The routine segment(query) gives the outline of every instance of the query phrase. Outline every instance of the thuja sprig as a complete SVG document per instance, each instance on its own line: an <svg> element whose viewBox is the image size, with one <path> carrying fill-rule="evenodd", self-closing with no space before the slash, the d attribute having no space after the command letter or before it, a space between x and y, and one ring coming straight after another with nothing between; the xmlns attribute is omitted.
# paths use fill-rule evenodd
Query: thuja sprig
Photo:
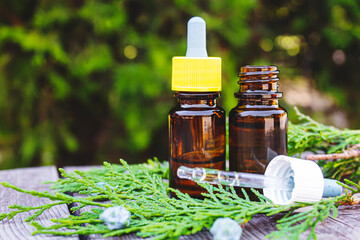
<svg viewBox="0 0 360 240"><path fill-rule="evenodd" d="M18 209L7 213L0 213L0 221L6 218L10 219L19 213L26 212L33 210L38 210L24 221L30 221L36 218L42 214L46 210L57 205L66 204L70 204L76 202L86 205L91 205L101 207L109 207L114 204L103 203L94 201L94 198L90 196L82 198L76 197L71 196L60 192L51 193L47 191L41 192L33 190L28 190L22 189L13 185L9 183L2 182L1 184L5 187L13 189L17 191L41 198L47 198L55 202L51 203L38 206L33 206L11 205L8 207L11 209Z"/></svg>
<svg viewBox="0 0 360 240"><path fill-rule="evenodd" d="M296 108L294 108L301 123L297 124L289 123L288 134L288 151L289 155L300 154L305 151L311 151L316 152L321 150L328 154L337 153L343 153L346 149L350 149L354 146L360 143L360 130L340 129L322 124L303 114ZM354 156L356 157L333 160L324 160L318 161L318 164L323 167L324 176L332 178L339 179L346 177L356 181L360 180L360 156Z"/></svg>
<svg viewBox="0 0 360 240"><path fill-rule="evenodd" d="M301 153L307 150L313 150L315 151L320 149L325 151L328 153L333 153L342 151L351 146L360 143L360 130L355 130L345 129L341 130L332 126L328 126L320 123L314 120L310 117L303 114L295 107L295 110L299 120L300 120L300 123L296 124L289 123L288 139L289 155L293 155L297 153Z"/></svg>
<svg viewBox="0 0 360 240"><path fill-rule="evenodd" d="M108 175L114 176L122 174L127 170L123 165L119 164L108 164L104 161L104 167L102 168L93 169L86 171L87 178L95 182L105 182L110 181L109 184L112 185L111 182L113 180L107 178ZM141 172L141 167L146 167L151 174L156 174L168 179L169 170L169 166L168 162L160 162L156 157L153 159L149 159L146 163L133 165L134 171L140 179L145 175ZM51 189L55 189L62 192L77 192L88 189L86 186L76 181L74 182L71 178L62 178L55 182L47 182L52 184ZM121 184L128 186L131 184L127 181L122 181ZM76 176L77 174L66 173L67 174ZM115 182L118 184L120 182Z"/></svg>
<svg viewBox="0 0 360 240"><path fill-rule="evenodd" d="M36 229L35 234L52 234L56 235L91 234L96 233L101 234L105 237L121 235L127 233L135 232L142 237L154 237L154 239L175 239L182 235L192 234L210 227L218 217L229 217L242 224L246 224L256 214L264 214L271 216L283 212L288 212L277 224L278 231L270 234L269 238L281 238L291 236L296 238L303 232L310 228L310 236L314 237L316 224L330 216L336 217L337 207L341 204L351 204L353 194L360 192L360 186L350 181L345 182L349 185L341 184L350 191L347 195L335 198L324 199L316 203L298 203L284 206L274 204L258 192L254 190L260 201L255 202L250 200L244 190L245 198L239 198L233 188L225 189L221 186L216 186L205 184L200 185L209 192L204 194L205 200L195 199L174 189L169 188L167 183L163 181L165 171L161 164L145 165L128 165L124 160L121 167L105 163L104 168L88 172L76 171L73 175L62 171L63 176L68 177L66 181L62 179L55 184L61 191L53 193L23 190L10 184L2 184L18 191L41 197L45 197L56 202L35 207L16 206L13 212L1 215L2 218L11 217L22 212L39 209L48 209L58 204L67 203L76 203L95 206L91 211L84 212L79 216L70 216L66 218L53 219L54 225L46 227L35 221L30 222ZM132 214L130 227L111 231L98 219L104 208L119 204L124 205ZM61 192L66 188L61 185L71 183L84 193L99 193L96 197L87 196L79 197L72 197ZM108 182L115 189L97 187L94 171L100 171L104 177L99 180ZM294 211L305 206L312 206L311 210L301 213L294 213ZM110 199L110 203L104 203L97 200L99 196ZM179 198L169 198L169 191L175 192ZM30 220L36 219L40 214L35 213Z"/></svg>

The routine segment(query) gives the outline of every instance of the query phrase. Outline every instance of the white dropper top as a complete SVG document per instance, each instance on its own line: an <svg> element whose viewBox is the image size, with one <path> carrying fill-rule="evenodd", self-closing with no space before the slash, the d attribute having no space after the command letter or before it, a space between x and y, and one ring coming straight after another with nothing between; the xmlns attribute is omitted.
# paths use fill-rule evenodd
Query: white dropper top
<svg viewBox="0 0 360 240"><path fill-rule="evenodd" d="M206 47L206 22L200 17L193 17L188 21L187 38L187 46L186 57L204 57L204 58L208 57Z"/></svg>
<svg viewBox="0 0 360 240"><path fill-rule="evenodd" d="M208 57L206 46L206 23L201 17L193 17L188 22L187 47L186 56L177 57L173 57L172 62L172 83L171 89L176 92L221 92L221 58L217 57Z"/></svg>
<svg viewBox="0 0 360 240"><path fill-rule="evenodd" d="M342 187L338 184L336 180L330 179L324 179L320 167L315 163L311 161L293 158L287 156L279 155L272 160L267 167L264 175L250 173L234 172L230 172L213 169L195 168L189 168L181 165L176 172L179 178L200 182L228 185L240 187L257 188L262 188L265 196L270 199L276 204L280 204L284 205L296 202L311 202L318 201L323 197L335 197L341 195L342 191Z"/></svg>

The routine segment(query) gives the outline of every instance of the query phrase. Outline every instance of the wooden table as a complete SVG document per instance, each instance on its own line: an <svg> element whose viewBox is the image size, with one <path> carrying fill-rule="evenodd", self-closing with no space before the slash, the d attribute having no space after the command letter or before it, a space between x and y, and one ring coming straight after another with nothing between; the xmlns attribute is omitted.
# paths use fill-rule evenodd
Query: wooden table
<svg viewBox="0 0 360 240"><path fill-rule="evenodd" d="M360 239L360 206L353 206L341 207L337 219L330 218L326 219L323 223L319 224L316 231L318 239L322 240L337 239L335 240L350 239ZM56 167L51 166L39 167L0 171L0 182L9 182L19 187L27 189L33 189L39 191L49 190L49 185L40 184L45 181L56 181L59 177ZM47 235L37 235L33 236L30 234L34 231L34 227L24 223L24 219L30 215L27 212L16 216L10 220L5 219L0 224L0 240L11 240L15 239L28 240L38 239L41 240L48 239L55 240L59 239L63 240L67 239L71 240L80 239L103 239L100 235L86 236L81 236L63 237ZM282 213L272 217L267 217L263 215L258 215L245 225L244 231L241 239L264 239L266 235L275 230L276 220L282 217ZM49 200L42 199L25 194L0 186L0 213L9 211L8 206L12 204L30 205L35 206L49 202ZM68 206L64 205L60 205L52 208L44 213L37 219L42 225L49 226L52 218L66 217L70 214ZM207 230L190 236L183 236L179 239L185 240L194 239L212 239L211 235ZM142 239L133 234L120 237L106 238L111 240L134 239ZM70 171L77 169L85 170L91 167L66 167L65 170ZM306 239L308 233L304 233L300 239Z"/></svg>

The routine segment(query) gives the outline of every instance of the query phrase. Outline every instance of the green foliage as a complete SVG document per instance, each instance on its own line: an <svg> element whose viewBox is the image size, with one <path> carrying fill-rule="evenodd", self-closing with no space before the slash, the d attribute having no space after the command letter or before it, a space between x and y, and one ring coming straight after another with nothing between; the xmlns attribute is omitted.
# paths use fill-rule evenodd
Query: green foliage
<svg viewBox="0 0 360 240"><path fill-rule="evenodd" d="M296 108L295 110L298 116L299 124L289 123L289 130L288 139L289 155L291 156L297 153L301 153L300 154L306 150L311 150L315 152L319 150L323 150L327 153L334 153L341 152L347 148L351 147L353 145L360 143L360 130L353 130L345 129L341 130L332 126L329 126L322 124L303 114Z"/></svg>
<svg viewBox="0 0 360 240"><path fill-rule="evenodd" d="M309 229L310 231L308 239L316 239L315 229L318 223L323 222L327 218L331 216L336 219L337 215L337 211L338 202L348 197L342 196L340 197L334 198L323 199L320 201L308 205L312 207L311 209L297 214L293 214L294 208L289 211L283 218L277 221L277 227L279 231L272 232L268 237L274 239L299 239L300 234ZM307 205L304 203L303 207Z"/></svg>
<svg viewBox="0 0 360 240"><path fill-rule="evenodd" d="M177 53L169 50L174 45L156 34L162 27L161 23L153 24L153 33L137 29L141 24L133 23L130 14L132 7L130 2L113 0L108 2L88 1L77 5L69 1L39 2L32 8L23 3L4 4L4 9L13 13L22 24L17 24L4 17L4 23L0 25L0 48L2 52L0 71L1 98L0 143L3 159L0 163L0 168L6 168L42 164L81 164L84 158L93 162L102 158L111 152L133 154L148 148L154 133L166 124L166 115L170 105L169 82L171 71L171 56ZM133 46L135 53L131 56L124 55L124 49L128 46ZM31 19L25 21L25 15ZM59 163L60 158L67 159Z"/></svg>
<svg viewBox="0 0 360 240"><path fill-rule="evenodd" d="M300 124L289 124L288 137L288 151L289 155L300 154L306 150L315 152L322 151L329 154L334 153L340 153L352 146L360 143L360 130L351 130L347 129L341 130L331 126L324 125L301 113L295 108L297 114L300 121ZM344 159L329 161L319 161L318 164L323 167L322 171L326 177L338 179L345 177L347 177L355 181L360 181L360 157L354 157L349 159Z"/></svg>
<svg viewBox="0 0 360 240"><path fill-rule="evenodd" d="M30 217L25 220L36 228L34 234L49 234L66 236L76 234L83 234L87 235L95 233L101 234L105 237L112 236L117 236L128 233L135 232L142 237L153 237L153 239L177 239L179 236L193 234L205 228L209 229L218 217L230 217L241 224L245 224L256 214L264 214L271 216L281 212L289 212L279 220L277 226L279 231L271 233L268 237L275 239L291 238L296 240L302 232L310 229L310 237L315 238L315 230L317 223L330 216L336 217L337 207L341 204L351 204L351 195L360 192L360 186L352 182L346 181L350 186L343 184L351 193L334 198L324 199L315 203L298 203L283 206L275 204L253 189L260 201L250 201L245 191L243 191L245 198L239 198L232 186L229 191L220 186L215 186L207 184L200 184L209 192L204 194L205 200L195 199L174 189L169 188L168 184L163 179L167 177L168 166L155 160L147 164L129 165L121 159L122 165L104 163L104 168L87 172L77 171L70 173L60 170L65 178L59 180L52 185L52 189L58 189L55 193L32 191L21 189L8 183L2 183L3 186L31 195L51 199L51 203L33 207L29 206L12 205L8 208L14 209L11 213L0 213L0 221L6 218L11 218L20 213L36 210ZM132 214L130 226L119 230L110 230L98 219L104 208L116 205L125 206ZM74 211L89 205L96 207L89 211L85 211L79 216L70 216L66 218L52 219L54 225L45 227L34 220L45 211L57 204L79 203L70 210ZM85 195L81 197L73 197L62 193L66 191L78 192ZM306 206L313 206L310 210L297 214L293 211ZM105 181L115 189L108 187L100 187L95 183ZM169 198L169 191L175 192L179 198ZM109 202L101 202L100 199L109 199Z"/></svg>
<svg viewBox="0 0 360 240"><path fill-rule="evenodd" d="M281 79L305 74L314 80L317 87L332 94L338 105L353 115L350 120L357 128L360 114L357 93L359 83L355 80L360 74L357 65L359 57L353 49L359 47L360 29L359 21L360 5L356 0L284 1L276 3L252 0L240 1L161 1L151 2L136 0L117 0L101 1L88 0L80 2L66 1L0 1L0 168L7 168L45 164L81 164L98 163L105 159L114 160L123 154L130 160L155 155L166 159L167 148L157 146L166 146L167 113L173 103L170 90L171 68L171 57L184 55L186 50L186 23L189 18L196 15L203 17L207 22L208 41L207 45L209 55L223 57L223 87L222 104L228 112L236 103L233 93L238 90L236 74L240 66L247 64L277 64L282 72ZM346 64L338 65L333 62L331 54L340 49L346 56ZM282 44L279 37L293 36L291 44Z"/></svg>

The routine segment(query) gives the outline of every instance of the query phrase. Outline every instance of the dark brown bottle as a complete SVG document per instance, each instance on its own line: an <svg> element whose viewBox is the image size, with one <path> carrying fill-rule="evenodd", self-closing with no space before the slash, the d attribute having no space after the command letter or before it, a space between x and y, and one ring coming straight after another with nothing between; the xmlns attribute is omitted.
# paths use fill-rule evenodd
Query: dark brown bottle
<svg viewBox="0 0 360 240"><path fill-rule="evenodd" d="M189 167L199 167L221 169L225 169L225 111L215 103L220 94L217 92L178 92L174 94L177 99L177 105L169 112L169 129L170 163L170 187L177 189L184 193L188 193L192 197L202 198L201 193L205 191L193 181L177 178L177 170L181 165ZM175 194L170 195L175 197Z"/></svg>
<svg viewBox="0 0 360 240"><path fill-rule="evenodd" d="M225 111L216 104L216 99L220 96L221 86L221 59L217 57L208 57L206 49L206 23L201 17L193 17L188 22L188 43L186 57L174 57L172 60L172 89L175 93L177 104L169 113L169 145L170 159L170 187L176 189L193 197L202 198L203 189L193 181L181 179L177 177L177 169L182 165L189 167L198 167L211 168L223 170L225 166ZM171 196L177 196L172 191Z"/></svg>
<svg viewBox="0 0 360 240"><path fill-rule="evenodd" d="M238 105L229 112L229 153L230 171L258 173L263 174L268 163L277 155L287 155L287 111L278 105L278 99L282 97L282 93L278 91L278 70L276 66L246 66L241 68L239 75L240 79L238 82L240 86L239 92L235 93L235 97L238 98Z"/></svg>

